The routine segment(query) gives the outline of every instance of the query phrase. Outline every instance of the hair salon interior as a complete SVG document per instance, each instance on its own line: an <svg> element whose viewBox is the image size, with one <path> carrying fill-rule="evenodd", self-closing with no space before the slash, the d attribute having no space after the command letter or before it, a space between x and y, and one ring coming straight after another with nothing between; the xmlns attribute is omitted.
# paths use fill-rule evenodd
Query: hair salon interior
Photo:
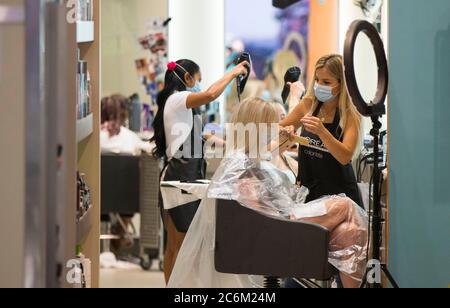
<svg viewBox="0 0 450 308"><path fill-rule="evenodd" d="M450 120L450 0L0 0L0 230L0 287L17 288L450 288ZM259 151L252 157L251 142L259 141ZM239 144L240 129L260 128L243 132L243 143Z"/></svg>

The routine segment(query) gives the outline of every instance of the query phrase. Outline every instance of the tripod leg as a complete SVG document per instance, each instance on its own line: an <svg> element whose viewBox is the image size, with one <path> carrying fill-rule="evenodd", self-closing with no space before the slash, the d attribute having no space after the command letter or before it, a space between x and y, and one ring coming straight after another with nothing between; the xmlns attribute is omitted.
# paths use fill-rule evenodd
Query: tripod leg
<svg viewBox="0 0 450 308"><path fill-rule="evenodd" d="M393 288L398 289L399 289L399 287L398 285L391 274L387 268L387 266L386 265L382 265L382 270L386 276L393 287Z"/></svg>
<svg viewBox="0 0 450 308"><path fill-rule="evenodd" d="M364 274L362 282L360 286L361 290L362 289L366 287L367 280L368 270L366 270L365 274Z"/></svg>

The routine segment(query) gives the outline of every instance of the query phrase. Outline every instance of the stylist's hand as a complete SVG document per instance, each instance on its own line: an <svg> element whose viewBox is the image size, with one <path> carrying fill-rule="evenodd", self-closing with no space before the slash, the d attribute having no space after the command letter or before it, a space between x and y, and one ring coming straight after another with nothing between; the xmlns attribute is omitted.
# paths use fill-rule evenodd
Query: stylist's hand
<svg viewBox="0 0 450 308"><path fill-rule="evenodd" d="M287 126L285 127L280 127L280 137L284 139L288 138L290 141L294 141L294 136L295 138L296 131L294 126Z"/></svg>
<svg viewBox="0 0 450 308"><path fill-rule="evenodd" d="M249 62L245 61L235 67L232 71L232 73L235 78L242 75L245 77L247 76L247 67L250 65Z"/></svg>
<svg viewBox="0 0 450 308"><path fill-rule="evenodd" d="M306 130L311 133L321 137L325 134L326 130L326 129L323 123L319 118L310 116L305 116L301 121L301 122Z"/></svg>
<svg viewBox="0 0 450 308"><path fill-rule="evenodd" d="M279 150L280 154L286 151L292 147L295 143L295 139L296 131L294 126L288 126L286 127L280 127L280 141L279 139L280 145Z"/></svg>
<svg viewBox="0 0 450 308"><path fill-rule="evenodd" d="M306 91L305 87L302 82L298 81L299 82L291 83L287 83L287 84L290 88L290 90L291 96L295 98L300 100L304 95Z"/></svg>

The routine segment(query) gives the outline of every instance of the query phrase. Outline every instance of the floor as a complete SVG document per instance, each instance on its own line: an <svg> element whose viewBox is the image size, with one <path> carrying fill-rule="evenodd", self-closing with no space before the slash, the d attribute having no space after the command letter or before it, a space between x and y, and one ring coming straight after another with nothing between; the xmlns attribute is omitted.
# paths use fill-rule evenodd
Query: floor
<svg viewBox="0 0 450 308"><path fill-rule="evenodd" d="M155 269L151 271L144 271L140 269L129 269L125 270L121 269L101 269L100 274L100 288L165 288L165 284L164 277L163 273L158 271Z"/></svg>
<svg viewBox="0 0 450 308"><path fill-rule="evenodd" d="M145 271L138 267L131 269L100 269L100 288L164 288L166 287L163 273L160 270L156 261L153 267L150 271ZM136 214L132 220L137 232L137 236L139 236L140 224L140 215Z"/></svg>

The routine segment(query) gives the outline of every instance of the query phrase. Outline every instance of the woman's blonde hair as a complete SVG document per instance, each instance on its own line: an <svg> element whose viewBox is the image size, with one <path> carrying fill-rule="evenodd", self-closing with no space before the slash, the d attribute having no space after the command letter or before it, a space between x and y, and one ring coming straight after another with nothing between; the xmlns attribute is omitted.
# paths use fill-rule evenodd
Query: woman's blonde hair
<svg viewBox="0 0 450 308"><path fill-rule="evenodd" d="M268 102L262 99L253 97L245 100L234 108L231 123L233 126L233 132L234 138L233 149L241 149L246 151L246 153L252 150L256 150L253 146L260 147L261 141L268 142L273 133L272 126L278 124L280 119L275 104L271 102ZM245 142L239 142L238 135L245 132L245 138ZM266 136L262 135L262 132L267 132ZM267 130L263 129L265 124ZM258 150L257 157L260 154Z"/></svg>
<svg viewBox="0 0 450 308"><path fill-rule="evenodd" d="M343 59L341 55L332 54L325 56L318 60L315 68L314 77L311 81L305 98L310 100L313 102L310 114L312 114L316 109L319 102L315 95L315 91L314 89L317 78L317 70L324 68L335 78L340 82L341 87L339 97L338 111L340 115L340 121L339 125L342 130L341 137L343 136L347 124L350 118L353 118L357 123L357 127L360 128L361 122L361 116L352 102L348 93L347 90L346 80L344 74L344 70Z"/></svg>

